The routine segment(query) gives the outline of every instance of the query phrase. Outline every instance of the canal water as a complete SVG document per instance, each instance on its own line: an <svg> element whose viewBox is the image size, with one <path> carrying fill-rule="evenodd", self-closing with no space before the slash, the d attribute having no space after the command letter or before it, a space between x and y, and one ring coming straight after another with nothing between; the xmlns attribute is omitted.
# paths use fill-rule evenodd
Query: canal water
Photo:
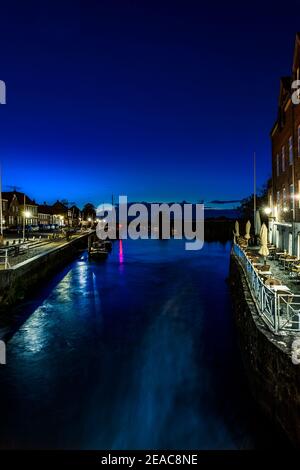
<svg viewBox="0 0 300 470"><path fill-rule="evenodd" d="M112 254L106 262L90 262L84 252L30 299L1 319L0 333L7 338L7 366L0 366L0 397L1 403L0 448L132 449L157 449L162 448L185 449L245 449L284 446L283 439L261 415L252 401L245 382L237 348L227 281L229 264L230 244L206 243L203 250L197 252L185 251L183 240L115 241Z"/></svg>

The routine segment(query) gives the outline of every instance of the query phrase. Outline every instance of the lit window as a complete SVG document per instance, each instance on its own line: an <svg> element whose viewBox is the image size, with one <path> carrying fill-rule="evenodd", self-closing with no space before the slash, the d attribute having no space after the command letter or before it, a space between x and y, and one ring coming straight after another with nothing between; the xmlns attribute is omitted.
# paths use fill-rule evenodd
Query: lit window
<svg viewBox="0 0 300 470"><path fill-rule="evenodd" d="M290 186L290 206L291 210L294 210L294 186L292 183Z"/></svg>
<svg viewBox="0 0 300 470"><path fill-rule="evenodd" d="M285 148L286 147L282 146L282 172L286 171L285 170Z"/></svg>
<svg viewBox="0 0 300 470"><path fill-rule="evenodd" d="M283 209L287 208L286 207L286 189L284 186L282 190Z"/></svg>
<svg viewBox="0 0 300 470"><path fill-rule="evenodd" d="M293 163L293 142L292 135L289 139L289 164L292 165Z"/></svg>

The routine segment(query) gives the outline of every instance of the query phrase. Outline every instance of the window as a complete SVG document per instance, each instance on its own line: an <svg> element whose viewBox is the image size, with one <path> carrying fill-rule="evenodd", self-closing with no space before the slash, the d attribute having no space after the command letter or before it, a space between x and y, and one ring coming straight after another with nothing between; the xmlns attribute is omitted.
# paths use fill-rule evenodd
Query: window
<svg viewBox="0 0 300 470"><path fill-rule="evenodd" d="M292 165L293 163L293 142L292 135L289 139L289 164Z"/></svg>
<svg viewBox="0 0 300 470"><path fill-rule="evenodd" d="M294 210L294 186L292 183L290 186L290 209L293 210Z"/></svg>
<svg viewBox="0 0 300 470"><path fill-rule="evenodd" d="M283 209L286 209L286 189L287 188L283 187L282 192L282 197Z"/></svg>
<svg viewBox="0 0 300 470"><path fill-rule="evenodd" d="M280 208L280 191L277 191L277 199L276 200L278 208Z"/></svg>
<svg viewBox="0 0 300 470"><path fill-rule="evenodd" d="M300 178L298 181L298 199L297 197L298 201L298 207L300 210L300 196L299 198L300 192Z"/></svg>
<svg viewBox="0 0 300 470"><path fill-rule="evenodd" d="M279 171L280 173L279 166L279 154L277 154L276 157L276 171L278 177L279 175Z"/></svg>
<svg viewBox="0 0 300 470"><path fill-rule="evenodd" d="M285 148L286 147L282 146L282 172L286 171L285 170Z"/></svg>

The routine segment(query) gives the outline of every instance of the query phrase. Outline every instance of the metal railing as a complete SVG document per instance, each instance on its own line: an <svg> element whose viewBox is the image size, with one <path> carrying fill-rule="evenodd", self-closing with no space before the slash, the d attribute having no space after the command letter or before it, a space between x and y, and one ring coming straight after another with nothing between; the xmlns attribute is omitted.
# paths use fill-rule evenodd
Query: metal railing
<svg viewBox="0 0 300 470"><path fill-rule="evenodd" d="M0 254L0 265L3 265L4 267L4 269L9 269L11 266L9 262L9 253L8 255L9 250L7 249L3 250L2 251Z"/></svg>
<svg viewBox="0 0 300 470"><path fill-rule="evenodd" d="M0 249L0 268L8 269L19 262L23 257L27 258L34 255L35 249L43 247L45 248L54 242L61 242L66 240L66 237L44 238L40 238L36 239L34 238L19 242L12 243Z"/></svg>
<svg viewBox="0 0 300 470"><path fill-rule="evenodd" d="M233 252L238 259L243 270L254 301L261 317L266 324L273 332L278 333L290 331L295 332L300 332L300 295L296 295L291 292L283 293L278 293L271 288L264 284L258 273L242 248L234 242L233 247Z"/></svg>

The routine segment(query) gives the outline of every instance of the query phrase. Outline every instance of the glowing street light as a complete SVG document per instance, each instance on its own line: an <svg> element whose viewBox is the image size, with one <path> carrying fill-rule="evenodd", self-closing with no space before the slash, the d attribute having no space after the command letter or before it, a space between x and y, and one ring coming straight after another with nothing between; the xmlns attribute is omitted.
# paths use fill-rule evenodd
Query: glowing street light
<svg viewBox="0 0 300 470"><path fill-rule="evenodd" d="M23 240L25 240L25 231L26 223L26 219L31 218L31 214L28 210L24 210L23 217ZM25 194L24 196L24 208L25 206Z"/></svg>
<svg viewBox="0 0 300 470"><path fill-rule="evenodd" d="M266 207L264 210L264 211L266 215L270 215L272 212L272 211L270 207Z"/></svg>

